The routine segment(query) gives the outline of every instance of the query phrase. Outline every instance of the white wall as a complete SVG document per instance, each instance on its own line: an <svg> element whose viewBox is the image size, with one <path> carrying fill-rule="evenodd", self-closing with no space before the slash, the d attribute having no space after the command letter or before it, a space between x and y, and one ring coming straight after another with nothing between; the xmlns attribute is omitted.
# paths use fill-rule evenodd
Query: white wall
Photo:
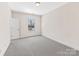
<svg viewBox="0 0 79 59"><path fill-rule="evenodd" d="M42 34L47 37L52 39L53 40L60 42L66 45L76 49L79 50L79 3L70 3L68 4L67 4L54 10L55 11L52 11L47 14L43 16L42 17Z"/></svg>
<svg viewBox="0 0 79 59"><path fill-rule="evenodd" d="M40 29L40 24L41 20L40 19L41 17L37 15L25 13L13 11L12 14L16 19L17 20L19 21L19 25L17 25L21 28L19 28L19 32L21 38L25 37L32 36L40 35L41 30ZM30 16L34 18L35 20L35 31L28 31L28 16ZM16 26L13 30L17 28ZM14 34L17 34L18 33L16 30L17 33ZM15 23L14 25L16 25Z"/></svg>
<svg viewBox="0 0 79 59"><path fill-rule="evenodd" d="M8 7L8 4L4 2L0 2L0 55L4 55L5 52L10 42L10 37L9 24L10 15L10 11Z"/></svg>

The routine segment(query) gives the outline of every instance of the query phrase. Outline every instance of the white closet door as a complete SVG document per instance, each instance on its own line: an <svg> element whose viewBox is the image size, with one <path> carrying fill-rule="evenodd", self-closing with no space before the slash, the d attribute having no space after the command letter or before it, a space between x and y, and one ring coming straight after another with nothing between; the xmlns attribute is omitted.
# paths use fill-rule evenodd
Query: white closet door
<svg viewBox="0 0 79 59"><path fill-rule="evenodd" d="M19 25L19 20L16 18L12 18L10 21L10 25L11 35L11 39L15 39L19 38L20 33L19 32L19 28L20 30Z"/></svg>

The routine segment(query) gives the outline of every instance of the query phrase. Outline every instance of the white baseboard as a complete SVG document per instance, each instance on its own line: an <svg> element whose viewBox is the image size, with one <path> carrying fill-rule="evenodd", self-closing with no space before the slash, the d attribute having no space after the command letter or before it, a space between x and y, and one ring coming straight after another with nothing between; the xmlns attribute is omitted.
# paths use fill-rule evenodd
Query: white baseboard
<svg viewBox="0 0 79 59"><path fill-rule="evenodd" d="M4 55L10 44L10 42L9 40L4 48L3 47L0 55L0 56L4 56Z"/></svg>
<svg viewBox="0 0 79 59"><path fill-rule="evenodd" d="M73 46L62 41L56 39L50 36L48 36L43 34L41 35L50 39L60 43L64 45L74 49L79 51L79 48L77 48Z"/></svg>

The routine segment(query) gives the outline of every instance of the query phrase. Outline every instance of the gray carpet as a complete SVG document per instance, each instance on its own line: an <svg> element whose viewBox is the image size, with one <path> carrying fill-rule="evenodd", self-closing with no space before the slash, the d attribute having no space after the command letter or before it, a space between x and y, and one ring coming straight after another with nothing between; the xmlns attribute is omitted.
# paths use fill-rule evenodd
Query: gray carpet
<svg viewBox="0 0 79 59"><path fill-rule="evenodd" d="M42 36L38 36L34 37L26 38L22 39L12 40L10 45L5 54L5 56L78 56L79 55L79 51L77 51L71 48L59 43L52 40L44 37Z"/></svg>

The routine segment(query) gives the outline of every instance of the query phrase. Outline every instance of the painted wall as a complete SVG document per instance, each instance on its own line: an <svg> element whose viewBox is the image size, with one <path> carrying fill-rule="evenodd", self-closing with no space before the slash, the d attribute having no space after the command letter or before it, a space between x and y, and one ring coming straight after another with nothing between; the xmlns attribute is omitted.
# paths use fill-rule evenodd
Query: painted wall
<svg viewBox="0 0 79 59"><path fill-rule="evenodd" d="M64 6L58 8L53 11L52 11L47 14L43 16L42 17L42 34L47 37L51 39L62 43L66 45L76 49L79 50L79 3L67 3L69 4L65 4Z"/></svg>
<svg viewBox="0 0 79 59"><path fill-rule="evenodd" d="M4 55L5 52L10 42L10 37L9 24L10 16L10 14L11 16L10 11L8 7L8 3L4 2L1 2L0 5L0 55Z"/></svg>
<svg viewBox="0 0 79 59"><path fill-rule="evenodd" d="M37 15L30 14L24 13L13 11L12 13L13 17L15 17L17 21L18 19L19 25L18 24L19 28L18 30L19 32L19 34L21 38L31 36L40 35L40 31L41 33L40 28L40 24L41 20L40 19L41 17ZM28 16L30 16L34 18L35 20L35 31L28 31ZM14 30L17 28L16 25L15 28L12 29ZM16 31L17 33L14 34L17 34L18 32L17 31L16 29ZM15 25L17 24L12 24Z"/></svg>

